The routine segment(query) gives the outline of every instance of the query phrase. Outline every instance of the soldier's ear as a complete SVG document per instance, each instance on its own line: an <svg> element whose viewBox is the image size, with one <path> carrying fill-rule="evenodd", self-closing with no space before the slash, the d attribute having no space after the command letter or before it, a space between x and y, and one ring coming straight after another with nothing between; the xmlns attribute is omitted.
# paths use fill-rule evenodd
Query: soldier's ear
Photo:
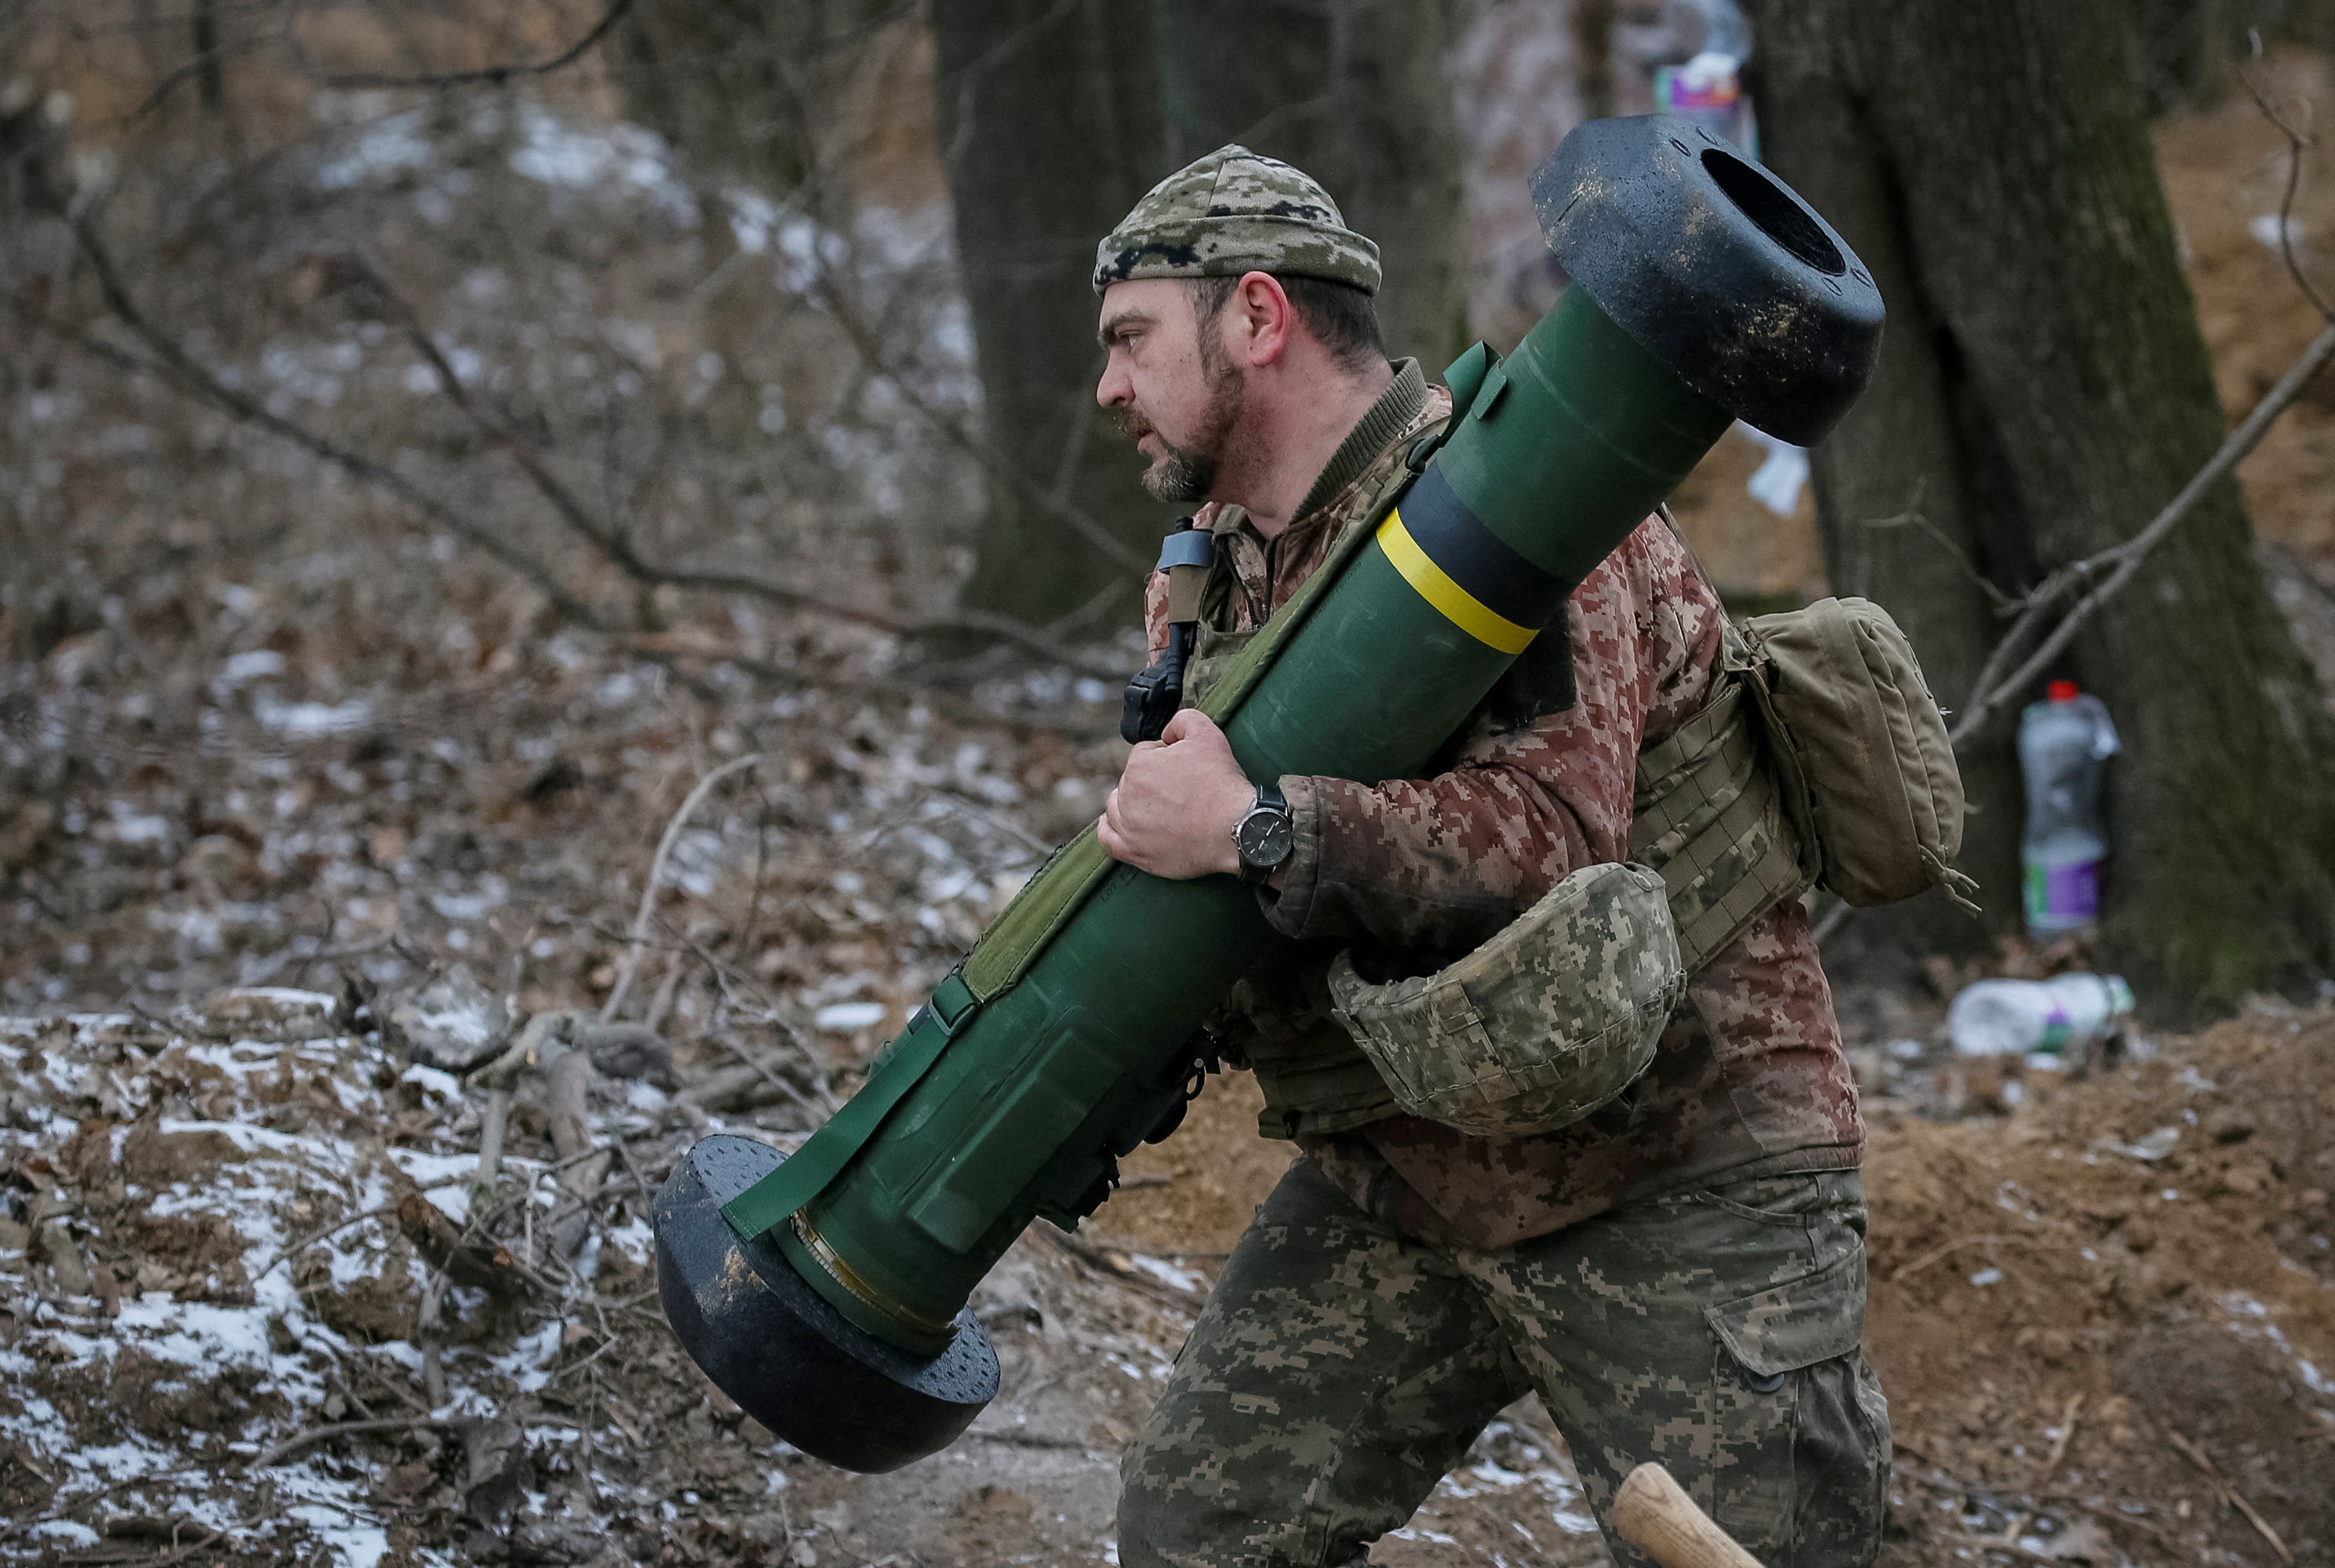
<svg viewBox="0 0 2335 1568"><path fill-rule="evenodd" d="M1266 272L1252 270L1240 277L1235 293L1238 340L1231 345L1244 363L1259 367L1274 363L1285 352L1290 335L1296 328L1294 311L1279 280ZM1235 312L1226 312L1227 319L1235 317Z"/></svg>

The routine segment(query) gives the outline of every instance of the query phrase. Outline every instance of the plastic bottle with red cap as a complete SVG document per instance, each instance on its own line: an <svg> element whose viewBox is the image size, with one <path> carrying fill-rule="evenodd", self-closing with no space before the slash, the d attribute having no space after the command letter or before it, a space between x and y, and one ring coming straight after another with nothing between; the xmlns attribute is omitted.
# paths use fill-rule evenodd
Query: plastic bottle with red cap
<svg viewBox="0 0 2335 1568"><path fill-rule="evenodd" d="M2045 700L2023 711L2017 743L2026 792L2026 821L2022 842L2025 915L2030 933L2044 937L2085 929L2098 920L2101 868L2109 848L2101 806L2102 766L2121 746L2106 705L2069 681L2053 681Z"/></svg>

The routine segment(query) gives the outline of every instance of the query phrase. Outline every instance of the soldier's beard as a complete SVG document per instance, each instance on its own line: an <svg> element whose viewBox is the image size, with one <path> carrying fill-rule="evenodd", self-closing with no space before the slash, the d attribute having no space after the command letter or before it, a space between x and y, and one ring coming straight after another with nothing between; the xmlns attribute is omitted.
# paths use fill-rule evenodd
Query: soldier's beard
<svg viewBox="0 0 2335 1568"><path fill-rule="evenodd" d="M1141 477L1142 487L1156 499L1173 502L1206 501L1215 485L1228 440L1245 408L1245 382L1235 368L1228 363L1207 369L1209 397L1193 435L1184 446L1169 442L1148 420L1130 407L1116 410L1114 419L1121 434L1136 441L1148 433L1157 437L1163 450Z"/></svg>

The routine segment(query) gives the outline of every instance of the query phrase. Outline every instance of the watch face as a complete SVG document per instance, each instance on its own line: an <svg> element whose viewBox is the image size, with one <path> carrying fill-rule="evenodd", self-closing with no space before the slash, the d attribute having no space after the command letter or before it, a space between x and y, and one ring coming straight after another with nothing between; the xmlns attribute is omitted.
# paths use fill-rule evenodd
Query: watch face
<svg viewBox="0 0 2335 1568"><path fill-rule="evenodd" d="M1276 866L1290 855L1293 841L1293 820L1287 811L1256 808L1240 821L1235 832L1235 846L1241 858L1253 866Z"/></svg>

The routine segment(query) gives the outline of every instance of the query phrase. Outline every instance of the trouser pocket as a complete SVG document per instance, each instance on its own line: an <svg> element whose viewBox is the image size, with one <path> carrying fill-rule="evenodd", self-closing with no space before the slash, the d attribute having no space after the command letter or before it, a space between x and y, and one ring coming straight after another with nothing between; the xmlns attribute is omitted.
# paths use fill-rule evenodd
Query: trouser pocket
<svg viewBox="0 0 2335 1568"><path fill-rule="evenodd" d="M1889 1450L1886 1403L1861 1353L1866 1256L1860 1241L1823 1269L1706 1309L1713 1341L1712 1404L1718 1447L1735 1460L1715 1475L1713 1517L1769 1568L1860 1568L1877 1550L1884 1516Z"/></svg>

